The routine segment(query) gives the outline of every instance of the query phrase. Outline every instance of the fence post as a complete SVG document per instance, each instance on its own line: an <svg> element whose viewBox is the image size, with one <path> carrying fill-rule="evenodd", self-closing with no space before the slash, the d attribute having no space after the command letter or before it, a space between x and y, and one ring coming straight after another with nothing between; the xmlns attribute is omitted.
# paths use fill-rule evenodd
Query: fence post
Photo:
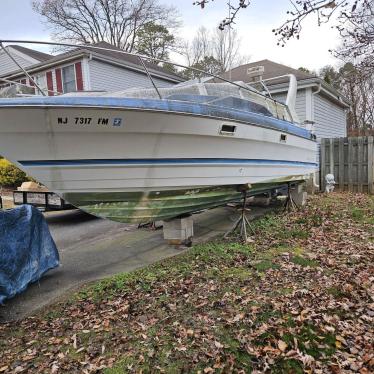
<svg viewBox="0 0 374 374"><path fill-rule="evenodd" d="M358 137L357 154L357 171L358 169L357 176L358 192L361 193L363 192L363 174L364 176L363 169L364 164L363 155L363 137L359 136L361 137Z"/></svg>
<svg viewBox="0 0 374 374"><path fill-rule="evenodd" d="M338 158L339 162L339 189L340 191L344 191L345 183L344 177L345 177L344 173L345 169L344 160L344 144L345 138L339 138L339 145L338 150L339 154Z"/></svg>
<svg viewBox="0 0 374 374"><path fill-rule="evenodd" d="M351 192L353 192L353 162L354 154L353 139L354 138L350 137L348 139L348 190Z"/></svg>
<svg viewBox="0 0 374 374"><path fill-rule="evenodd" d="M321 141L321 150L320 148L321 154L320 173L320 181L321 191L325 191L325 182L326 158L326 139L322 138Z"/></svg>
<svg viewBox="0 0 374 374"><path fill-rule="evenodd" d="M329 168L330 169L329 173L334 175L334 166L335 162L334 157L334 144L335 144L334 140L335 140L334 138L330 138L330 139L329 158L330 159Z"/></svg>
<svg viewBox="0 0 374 374"><path fill-rule="evenodd" d="M368 147L367 151L368 157L368 193L370 194L374 194L374 137L369 135L368 140Z"/></svg>

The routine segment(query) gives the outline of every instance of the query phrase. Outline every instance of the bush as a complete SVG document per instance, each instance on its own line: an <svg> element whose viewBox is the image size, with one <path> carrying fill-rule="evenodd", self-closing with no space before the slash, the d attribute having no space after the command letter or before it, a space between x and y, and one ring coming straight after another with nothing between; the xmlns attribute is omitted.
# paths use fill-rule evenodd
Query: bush
<svg viewBox="0 0 374 374"><path fill-rule="evenodd" d="M0 159L0 186L19 186L25 181L29 180L25 173L14 165L5 159Z"/></svg>

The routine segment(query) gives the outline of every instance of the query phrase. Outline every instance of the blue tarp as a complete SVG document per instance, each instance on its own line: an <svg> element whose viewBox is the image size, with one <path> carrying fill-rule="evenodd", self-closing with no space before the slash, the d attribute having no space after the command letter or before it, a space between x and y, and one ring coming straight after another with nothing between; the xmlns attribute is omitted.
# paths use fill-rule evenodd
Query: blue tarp
<svg viewBox="0 0 374 374"><path fill-rule="evenodd" d="M41 212L37 209L29 205L23 205L18 208L6 211L0 211L0 304L6 299L10 298L26 289L29 284L40 279L45 272L59 265L59 257L57 249L46 222Z"/></svg>

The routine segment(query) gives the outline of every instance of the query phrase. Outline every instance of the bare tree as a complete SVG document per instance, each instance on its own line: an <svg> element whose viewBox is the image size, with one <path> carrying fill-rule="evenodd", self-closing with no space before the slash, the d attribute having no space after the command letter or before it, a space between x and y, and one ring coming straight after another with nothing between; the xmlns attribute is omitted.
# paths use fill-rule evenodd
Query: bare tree
<svg viewBox="0 0 374 374"><path fill-rule="evenodd" d="M350 103L350 107L347 118L347 130L349 135L363 135L374 134L374 73L363 69L359 69L352 63L345 63L339 70L329 65L322 68L319 73L319 76L332 86L337 89L347 98Z"/></svg>
<svg viewBox="0 0 374 374"><path fill-rule="evenodd" d="M343 47L333 52L335 55L344 59L353 60L362 67L374 68L374 0L341 0L337 1L325 0L302 1L300 0L293 3L294 9L286 13L290 16L279 28L272 30L278 38L278 44L284 46L289 39L294 37L299 38L302 30L303 21L311 14L316 14L319 25L329 22L336 13L335 26L342 38Z"/></svg>
<svg viewBox="0 0 374 374"><path fill-rule="evenodd" d="M197 31L191 43L186 42L184 48L184 54L187 60L188 65L191 66L201 61L206 57L210 57L212 54L212 46L208 30L204 27L200 27Z"/></svg>
<svg viewBox="0 0 374 374"><path fill-rule="evenodd" d="M227 26L231 26L234 22L235 24L235 19L238 13L241 9L247 8L250 4L250 0L236 0L236 2L233 6L230 2L228 3L229 7L229 16L223 19L219 25L219 30L224 30ZM199 0L201 1L196 1L192 4L199 6L203 9L204 9L207 4L214 1L215 0Z"/></svg>
<svg viewBox="0 0 374 374"><path fill-rule="evenodd" d="M342 46L334 52L336 56L345 60L352 60L364 70L368 73L374 69L374 0L364 0L359 4L357 4L354 10L349 13L343 13L340 17L340 23L337 27L343 40Z"/></svg>
<svg viewBox="0 0 374 374"><path fill-rule="evenodd" d="M241 57L239 52L241 43L240 39L236 30L225 29L225 30L216 29L213 33L212 40L213 51L213 55L220 63L222 71L226 71L237 65L241 63Z"/></svg>
<svg viewBox="0 0 374 374"><path fill-rule="evenodd" d="M341 76L341 83L340 88L343 94L347 97L351 104L347 122L348 132L351 135L364 135L369 133L374 134L374 73L368 74L366 70L357 69L352 63L347 63L341 68L339 72Z"/></svg>
<svg viewBox="0 0 374 374"><path fill-rule="evenodd" d="M334 53L340 57L358 60L361 66L372 68L374 67L374 0L290 0L290 8L287 12L287 19L278 27L273 29L274 34L278 39L278 45L283 46L292 38L300 38L304 21L312 15L316 16L318 25L330 22L333 18L335 23L333 27L336 27L342 36L344 48ZM250 0L232 0L233 5L230 6L230 15L221 22L219 28L233 27L232 26L240 10L246 8L250 5ZM210 3L214 3L214 0L200 0L193 3L204 9Z"/></svg>
<svg viewBox="0 0 374 374"><path fill-rule="evenodd" d="M240 54L240 39L236 30L228 30L230 29L220 30L216 29L209 31L204 27L200 27L197 32L191 43L186 45L185 52L186 59L189 66L199 65L202 68L208 61L210 66L214 66L215 72L216 73L224 72L241 63L243 58Z"/></svg>
<svg viewBox="0 0 374 374"><path fill-rule="evenodd" d="M167 28L178 27L178 14L174 7L162 5L156 0L33 0L33 9L40 14L48 24L53 27L53 36L56 40L80 43L93 43L101 41L106 41L116 46L129 52L133 51L135 46L138 31L143 28L147 23L152 22Z"/></svg>

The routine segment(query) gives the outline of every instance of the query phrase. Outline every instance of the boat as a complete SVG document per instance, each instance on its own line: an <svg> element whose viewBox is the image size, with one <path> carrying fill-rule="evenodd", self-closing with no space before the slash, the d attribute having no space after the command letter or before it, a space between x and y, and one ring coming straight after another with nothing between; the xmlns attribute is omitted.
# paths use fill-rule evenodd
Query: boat
<svg viewBox="0 0 374 374"><path fill-rule="evenodd" d="M241 186L248 186L248 195L271 190L290 182L304 182L316 169L316 140L312 133L296 123L293 107L277 101L244 82L215 82L211 80L197 79L166 88L133 89L116 92L79 92L56 96L38 96L0 99L0 153L49 189L71 204L91 214L119 222L145 222L168 219L223 205L241 198ZM289 77L293 83L289 103L295 95L295 78Z"/></svg>

